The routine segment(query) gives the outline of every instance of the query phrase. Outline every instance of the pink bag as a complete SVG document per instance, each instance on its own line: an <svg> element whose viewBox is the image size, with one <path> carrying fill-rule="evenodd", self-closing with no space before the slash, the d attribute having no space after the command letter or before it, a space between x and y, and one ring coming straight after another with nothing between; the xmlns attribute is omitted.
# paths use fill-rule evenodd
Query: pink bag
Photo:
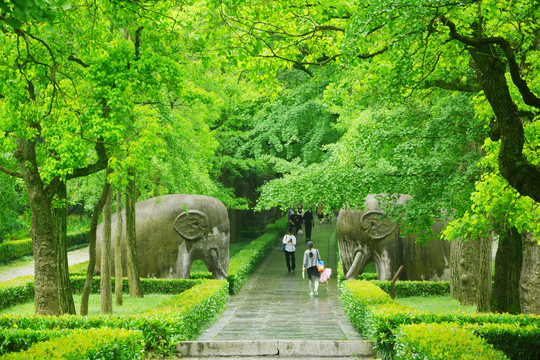
<svg viewBox="0 0 540 360"><path fill-rule="evenodd" d="M320 282L324 283L325 282L330 278L331 274L332 273L330 268L325 268L323 272L321 273L320 278Z"/></svg>

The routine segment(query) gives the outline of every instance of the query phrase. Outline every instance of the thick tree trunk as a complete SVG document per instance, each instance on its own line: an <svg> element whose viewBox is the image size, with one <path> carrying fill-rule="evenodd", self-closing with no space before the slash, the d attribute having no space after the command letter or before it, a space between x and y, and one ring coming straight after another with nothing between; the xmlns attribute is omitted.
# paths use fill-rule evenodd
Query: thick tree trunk
<svg viewBox="0 0 540 360"><path fill-rule="evenodd" d="M130 297L143 297L142 288L139 274L136 240L136 222L135 224L136 213L135 206L137 197L136 192L135 181L133 172L129 171L128 176L130 177L126 197L126 234L127 264L127 273Z"/></svg>
<svg viewBox="0 0 540 360"><path fill-rule="evenodd" d="M514 226L505 233L500 234L499 243L495 260L495 273L492 296L492 311L501 313L506 312L513 314L520 314L519 286L522 264L522 236Z"/></svg>
<svg viewBox="0 0 540 360"><path fill-rule="evenodd" d="M101 261L101 276L100 287L101 291L100 314L112 313L112 292L111 269L111 231L112 203L112 189L109 189L103 210L102 244Z"/></svg>
<svg viewBox="0 0 540 360"><path fill-rule="evenodd" d="M518 108L510 93L506 78L507 67L499 50L495 45L487 42L479 42L469 48L469 52L474 60L478 80L495 114L496 118L492 125L492 136L493 141L501 140L501 144L498 159L500 173L521 195L529 196L540 203L540 167L532 165L523 154L523 147L525 140L524 131L521 118L518 114Z"/></svg>
<svg viewBox="0 0 540 360"><path fill-rule="evenodd" d="M479 243L478 266L478 289L477 312L489 312L490 310L492 282L492 236L480 237L475 240L475 241Z"/></svg>
<svg viewBox="0 0 540 360"><path fill-rule="evenodd" d="M540 314L540 250L539 239L535 238L529 233L524 233L522 246L523 252L523 258L520 281L520 293L519 295L522 314Z"/></svg>
<svg viewBox="0 0 540 360"><path fill-rule="evenodd" d="M121 242L122 238L123 228L122 203L122 196L120 191L117 191L116 198L116 204L117 224L115 242L115 304L121 306L123 303L123 286L122 253Z"/></svg>
<svg viewBox="0 0 540 360"><path fill-rule="evenodd" d="M35 142L19 138L15 157L20 165L22 177L27 190L31 214L33 250L35 260L34 265L35 295L35 312L39 315L59 315L57 250L54 233L52 212L50 202L46 195L43 183L38 171L35 149Z"/></svg>
<svg viewBox="0 0 540 360"><path fill-rule="evenodd" d="M110 190L110 184L106 181L100 197L94 207L91 221L89 245L89 263L81 300L80 315L84 316L88 315L88 302L93 280L94 270L96 262L96 233L100 214L103 208L108 194ZM109 169L107 169L105 177L108 178Z"/></svg>
<svg viewBox="0 0 540 360"><path fill-rule="evenodd" d="M62 181L58 180L50 186L57 198L53 201L52 208L54 220L54 229L57 246L58 280L60 314L76 314L75 306L73 298L73 291L69 276L69 268L67 252L67 215L66 211L67 195L66 183Z"/></svg>
<svg viewBox="0 0 540 360"><path fill-rule="evenodd" d="M491 250L491 243L488 250L488 244L480 245L491 240L478 238L473 240L469 239L467 241L457 240L452 241L451 248L450 270L451 284L451 297L460 301L461 305L479 305L480 293L484 290L482 301L485 301L486 282L485 273L481 276L481 269L487 273L487 265L485 264L487 259L487 252ZM491 252L489 255L489 262L491 265ZM489 275L489 282L491 282L491 275Z"/></svg>

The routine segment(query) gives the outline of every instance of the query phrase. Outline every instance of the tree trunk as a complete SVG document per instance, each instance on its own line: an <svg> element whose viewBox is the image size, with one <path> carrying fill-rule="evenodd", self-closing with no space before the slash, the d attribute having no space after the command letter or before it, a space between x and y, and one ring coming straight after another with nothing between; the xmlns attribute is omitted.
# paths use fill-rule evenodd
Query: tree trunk
<svg viewBox="0 0 540 360"><path fill-rule="evenodd" d="M469 52L474 60L474 64L478 79L486 97L495 113L496 119L492 124L492 131L491 138L495 141L502 140L498 156L499 169L502 176L523 196L529 196L540 203L540 167L531 164L523 154L523 146L525 141L524 130L517 106L510 93L506 78L507 67L502 55L499 49L495 46L486 42L481 42L469 47ZM515 56L507 53L507 60L511 60L508 56Z"/></svg>
<svg viewBox="0 0 540 360"><path fill-rule="evenodd" d="M59 296L59 302L60 314L76 314L75 306L73 298L73 291L69 276L69 268L67 252L67 212L66 214L67 194L66 183L60 180L56 180L50 187L56 196L52 203L52 209L54 220L54 231L56 240L57 248L58 278Z"/></svg>
<svg viewBox="0 0 540 360"><path fill-rule="evenodd" d="M22 177L26 186L31 214L32 229L31 234L33 242L35 293L35 313L39 315L59 315L57 250L54 233L52 212L50 202L46 195L43 183L39 173L36 157L34 141L19 138L16 150L14 155L20 165Z"/></svg>
<svg viewBox="0 0 540 360"><path fill-rule="evenodd" d="M126 198L126 234L127 264L127 272L130 297L143 297L142 288L139 275L136 239L136 222L135 224L136 212L135 207L137 196L134 175L133 171L128 171L128 178L129 176Z"/></svg>
<svg viewBox="0 0 540 360"><path fill-rule="evenodd" d="M451 243L450 259L449 263L450 271L450 294L451 298L459 300L461 303L461 286L459 270L459 266L462 254L463 241L459 240L452 240Z"/></svg>
<svg viewBox="0 0 540 360"><path fill-rule="evenodd" d="M93 280L94 271L96 260L96 233L100 214L103 208L110 189L110 184L106 181L100 197L94 207L91 221L89 245L89 263L81 300L80 315L84 316L88 315L88 302ZM106 179L110 172L108 168L106 171Z"/></svg>
<svg viewBox="0 0 540 360"><path fill-rule="evenodd" d="M103 210L102 244L101 259L101 280L100 284L101 294L100 310L101 314L112 313L112 293L111 270L111 227L112 205L112 189L109 188Z"/></svg>
<svg viewBox="0 0 540 360"><path fill-rule="evenodd" d="M522 241L521 235L515 227L511 227L508 231L500 234L499 243L495 260L495 273L492 297L492 311L501 313L506 312L513 314L518 314L521 312L520 305L520 298L519 285L523 258Z"/></svg>
<svg viewBox="0 0 540 360"><path fill-rule="evenodd" d="M452 241L460 244L453 244L451 259L456 264L450 267L455 269L451 274L452 283L451 286L453 296L460 301L461 305L477 305L478 301L479 285L479 263L478 258L480 251L480 243L479 239L473 240L469 239L466 241L462 240Z"/></svg>
<svg viewBox="0 0 540 360"><path fill-rule="evenodd" d="M116 198L116 203L117 225L115 241L115 304L121 306L123 303L123 286L122 253L121 243L122 237L123 227L122 204L122 196L120 191L117 191Z"/></svg>
<svg viewBox="0 0 540 360"><path fill-rule="evenodd" d="M492 245L493 241L491 236L487 236L485 237L481 236L474 241L479 242L478 265L478 289L477 312L490 312L490 305L492 282Z"/></svg>
<svg viewBox="0 0 540 360"><path fill-rule="evenodd" d="M539 239L535 238L529 233L524 233L522 246L523 252L523 261L521 271L520 283L519 284L520 292L519 296L522 314L540 314L540 250Z"/></svg>

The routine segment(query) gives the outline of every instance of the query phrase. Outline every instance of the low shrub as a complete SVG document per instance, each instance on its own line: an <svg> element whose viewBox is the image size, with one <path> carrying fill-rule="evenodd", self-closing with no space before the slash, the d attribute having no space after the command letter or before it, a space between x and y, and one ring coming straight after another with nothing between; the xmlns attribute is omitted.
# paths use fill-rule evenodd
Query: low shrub
<svg viewBox="0 0 540 360"><path fill-rule="evenodd" d="M32 239L24 239L22 240L17 240L4 242L0 244L0 263L7 263L14 260L27 256L33 255L33 250Z"/></svg>
<svg viewBox="0 0 540 360"><path fill-rule="evenodd" d="M69 330L41 330L21 329L15 328L13 329L0 329L0 355L7 353L24 351L37 342L43 342L57 337L64 336L72 332Z"/></svg>
<svg viewBox="0 0 540 360"><path fill-rule="evenodd" d="M394 284L395 293L396 297L431 296L442 296L450 294L450 282L446 281L439 281L435 282L429 281L396 281ZM391 281L374 281L373 283L382 289L387 293L390 294L391 290Z"/></svg>
<svg viewBox="0 0 540 360"><path fill-rule="evenodd" d="M25 256L33 256L33 247L31 238L24 239L4 242L0 244L0 263L7 263L14 260L19 259ZM79 246L83 244L88 244L89 240L89 230L83 230L67 234L67 240L66 238L67 248Z"/></svg>
<svg viewBox="0 0 540 360"><path fill-rule="evenodd" d="M395 353L394 357L396 360L425 359L441 360L452 359L461 359L465 360L469 359L486 360L509 359L501 352L496 350L483 339L475 335L470 331L454 323L445 323L443 324L428 324L406 325L400 326L396 333L395 344Z"/></svg>
<svg viewBox="0 0 540 360"><path fill-rule="evenodd" d="M203 280L197 285L177 295L156 309L146 313L130 316L111 315L106 317L102 316L82 316L66 315L57 317L43 316L4 316L0 318L0 328L9 329L53 330L70 329L89 329L102 327L141 330L144 336L146 349L165 354L174 352L176 342L183 340L190 340L196 337L202 330L202 326L226 305L228 298L228 285L227 281L209 280Z"/></svg>
<svg viewBox="0 0 540 360"><path fill-rule="evenodd" d="M536 326L523 326L512 324L498 324L486 323L481 325L475 324L468 327L473 333L485 339L488 343L492 344L494 348L503 352L511 359L522 360L533 360L540 359L540 328Z"/></svg>
<svg viewBox="0 0 540 360"><path fill-rule="evenodd" d="M0 310L11 306L29 301L34 298L34 278L31 274L27 276L19 277L8 281L0 282Z"/></svg>
<svg viewBox="0 0 540 360"><path fill-rule="evenodd" d="M114 359L142 359L144 355L144 342L142 332L122 329L93 329L82 331L80 330L74 331L70 334L47 341L34 344L28 350L17 353L9 353L2 358L8 360L23 359L37 360L54 359L101 359L105 360Z"/></svg>
<svg viewBox="0 0 540 360"><path fill-rule="evenodd" d="M503 324L513 324L517 326L529 326L540 327L540 315L518 315L487 313L472 314L458 313L442 313L420 312L392 301L389 296L372 282L357 280L344 281L340 286L341 299L346 313L357 330L362 333L365 338L373 340L380 357L384 357L394 352L395 332L402 325L426 323L436 323L453 322L461 325L498 323Z"/></svg>

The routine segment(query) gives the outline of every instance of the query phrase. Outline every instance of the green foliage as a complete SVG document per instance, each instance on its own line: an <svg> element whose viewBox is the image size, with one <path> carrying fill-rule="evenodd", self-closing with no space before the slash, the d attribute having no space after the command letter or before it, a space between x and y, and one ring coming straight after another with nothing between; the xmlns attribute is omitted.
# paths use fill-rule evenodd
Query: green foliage
<svg viewBox="0 0 540 360"><path fill-rule="evenodd" d="M396 297L428 296L437 296L448 295L450 292L450 282L446 281L439 281L435 282L429 281L396 281L394 284L395 293ZM391 281L374 281L373 283L383 290L390 295L391 289Z"/></svg>
<svg viewBox="0 0 540 360"><path fill-rule="evenodd" d="M12 352L18 352L26 350L35 343L42 342L58 337L63 336L71 332L68 330L32 330L15 328L13 329L0 329L0 355Z"/></svg>
<svg viewBox="0 0 540 360"><path fill-rule="evenodd" d="M400 304L406 306L413 308L418 311L426 311L439 313L440 312L448 313L457 311L471 314L473 313L477 313L477 309L475 305L461 305L459 300L451 298L449 295L439 296L434 296L427 294L423 296L403 297L396 297L395 301Z"/></svg>
<svg viewBox="0 0 540 360"><path fill-rule="evenodd" d="M5 308L16 304L23 303L30 300L34 297L34 276L25 276L23 277L19 277L11 280L0 282L0 310Z"/></svg>
<svg viewBox="0 0 540 360"><path fill-rule="evenodd" d="M89 329L103 327L114 329L140 330L143 335L146 350L154 351L161 354L166 354L174 351L177 341L194 339L201 331L204 325L218 312L226 305L228 298L228 285L226 281L206 280L173 297L161 306L146 313L130 316L111 315L106 317L98 316L91 316L81 317L70 315L55 317L29 316L3 316L0 320L0 328L9 329L17 328L34 330L49 329Z"/></svg>
<svg viewBox="0 0 540 360"><path fill-rule="evenodd" d="M27 350L19 353L14 353L5 355L4 359L56 359L60 358L65 359L105 359L109 360L116 359L142 359L144 356L144 339L141 331L137 331L121 329L89 329L87 330L75 330L70 334L52 339L44 342L39 342Z"/></svg>
<svg viewBox="0 0 540 360"><path fill-rule="evenodd" d="M471 325L466 328L484 339L496 349L505 353L510 359L531 360L540 358L540 328L537 326L521 326L513 324L493 324Z"/></svg>
<svg viewBox="0 0 540 360"><path fill-rule="evenodd" d="M371 282L358 280L343 281L340 286L340 293L345 312L357 330L363 334L364 338L373 340L378 353L387 355L394 353L394 345L396 332L401 325L428 323L444 323L453 322L461 325L478 324L512 324L518 326L540 326L540 315L517 315L488 313L468 314L458 312L448 313L420 312L392 301L388 294Z"/></svg>
<svg viewBox="0 0 540 360"><path fill-rule="evenodd" d="M498 359L508 359L503 353L496 350L483 339L476 336L470 331L461 327L457 324L449 323L444 324L428 324L406 325L401 326L397 332L395 343L395 354L394 358L400 360L424 358L427 359L441 359L481 359L485 360Z"/></svg>
<svg viewBox="0 0 540 360"><path fill-rule="evenodd" d="M26 239L22 240L18 240L5 242L0 244L0 263L6 263L13 260L18 259L25 256L29 256L33 254L32 239Z"/></svg>
<svg viewBox="0 0 540 360"><path fill-rule="evenodd" d="M24 257L33 255L33 250L32 239L32 238L5 242L0 244L0 263L4 263ZM89 230L82 230L74 233L68 233L66 241L68 248L81 246L89 243Z"/></svg>

